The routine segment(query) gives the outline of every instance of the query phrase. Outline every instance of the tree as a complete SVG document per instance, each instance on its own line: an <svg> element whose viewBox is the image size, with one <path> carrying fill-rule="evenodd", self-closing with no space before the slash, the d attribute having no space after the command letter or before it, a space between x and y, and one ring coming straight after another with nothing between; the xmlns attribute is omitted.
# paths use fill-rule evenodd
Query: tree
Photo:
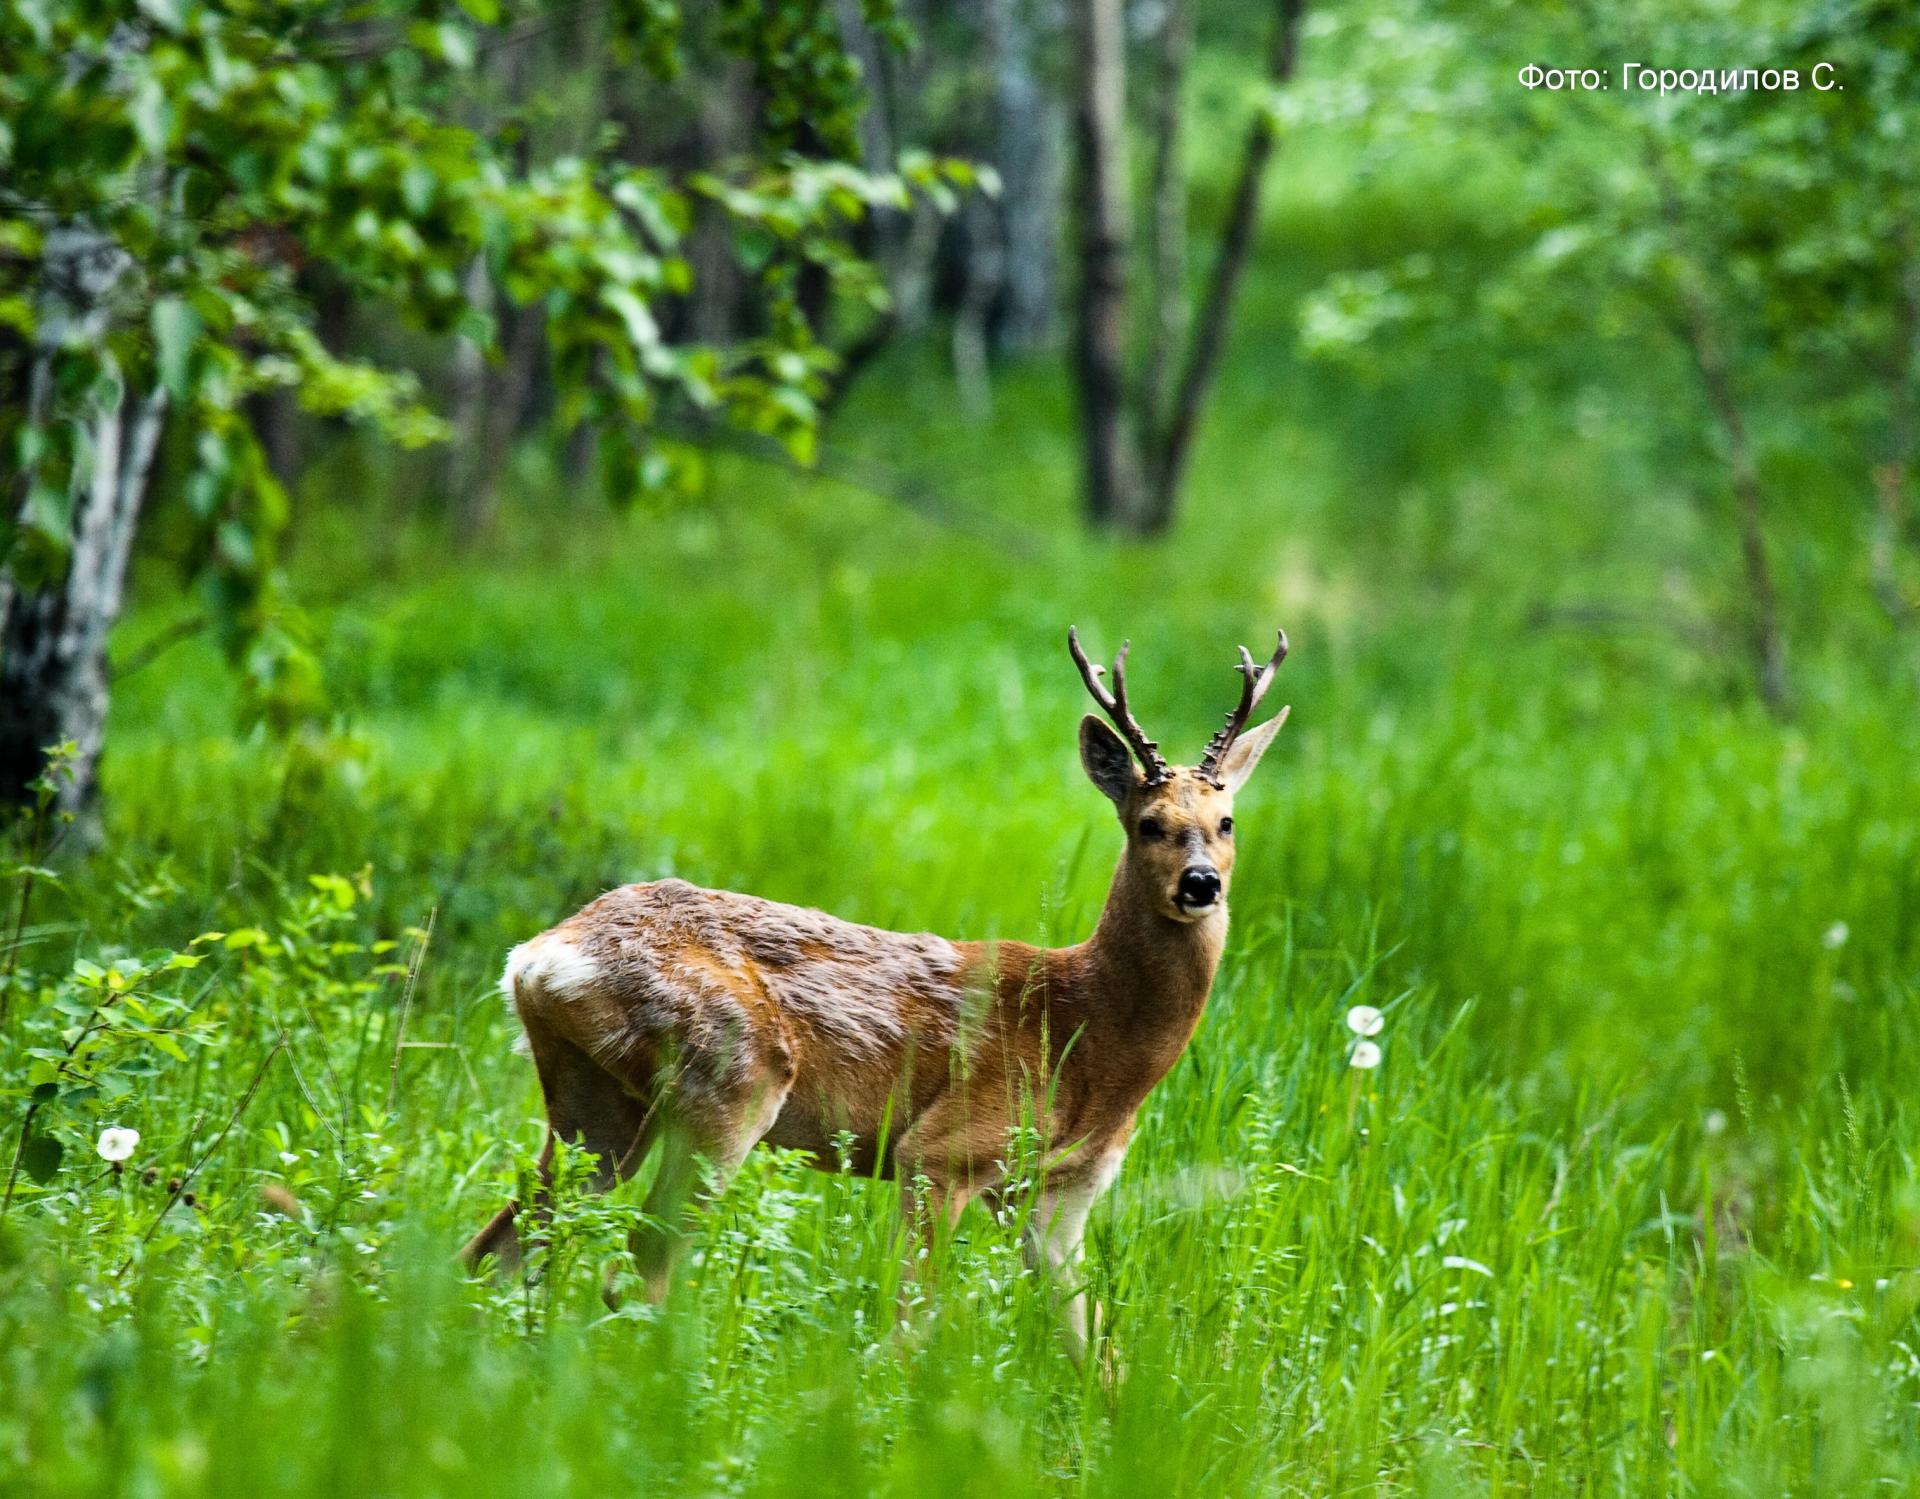
<svg viewBox="0 0 1920 1499"><path fill-rule="evenodd" d="M1912 479L1915 379L1920 376L1920 298L1909 226L1920 221L1914 151L1920 34L1907 8L1860 0L1818 6L1674 7L1650 2L1606 7L1458 6L1405 28L1433 76L1393 81L1511 153L1512 254L1480 256L1461 289L1443 285L1427 259L1333 284L1308 302L1308 347L1361 343L1390 329L1499 327L1506 355L1529 355L1531 378L1554 364L1559 346L1605 326L1641 353L1627 392L1643 398L1642 442L1676 461L1721 523L1737 586L1728 608L1760 698L1779 716L1792 710L1787 623L1774 534L1781 523L1770 454L1793 424L1820 410L1828 431L1853 433L1855 451L1880 455L1859 488L1878 503L1874 568L1890 610L1903 604L1894 576ZM1511 86L1485 87L1483 58L1497 54L1515 62ZM1676 68L1675 62L1754 59L1740 68ZM1544 64L1594 59L1586 75ZM1676 366L1677 385L1660 378L1665 362Z"/></svg>
<svg viewBox="0 0 1920 1499"><path fill-rule="evenodd" d="M1214 384L1258 224L1263 181L1278 135L1271 105L1257 109L1239 155L1227 218L1184 357L1176 351L1187 324L1184 259L1185 185L1180 169L1185 63L1190 42L1187 0L1171 0L1163 17L1160 82L1156 111L1153 210L1155 293L1145 373L1135 382L1127 355L1136 314L1129 298L1129 247L1132 221L1127 167L1125 15L1121 0L1077 0L1077 227L1081 279L1077 291L1073 369L1079 397L1085 510L1094 524L1140 535L1162 532L1173 520L1200 420ZM1265 74L1270 89L1285 85L1296 72L1304 0L1277 0Z"/></svg>
<svg viewBox="0 0 1920 1499"><path fill-rule="evenodd" d="M74 743L69 804L91 796L108 700L106 647L149 492L191 536L189 568L263 715L297 714L313 678L295 639L276 625L274 553L289 501L245 412L255 397L290 390L308 413L359 421L410 447L445 435L415 376L327 348L307 268L320 268L336 294L432 335L462 337L497 358L501 321L539 316L560 422L593 426L607 491L617 499L687 483L699 467L662 421L723 422L778 441L806 460L833 357L818 337L820 290L871 300L882 293L846 235L871 207L970 179L963 165L916 159L889 173L854 166L861 87L829 0L720 4L719 39L751 75L761 118L752 153L725 170L678 175L642 163L611 133L550 162L525 161L510 134L462 126L458 106L479 58L577 18L571 3L412 0L260 6L241 0L147 0L136 10L95 0L23 0L0 17L0 447L6 516L0 552L0 802L21 802L55 742ZM765 325L731 343L668 340L661 314L692 286L685 237L698 202L725 216L765 299ZM593 7L613 57L662 80L683 64L674 0L623 0Z"/></svg>

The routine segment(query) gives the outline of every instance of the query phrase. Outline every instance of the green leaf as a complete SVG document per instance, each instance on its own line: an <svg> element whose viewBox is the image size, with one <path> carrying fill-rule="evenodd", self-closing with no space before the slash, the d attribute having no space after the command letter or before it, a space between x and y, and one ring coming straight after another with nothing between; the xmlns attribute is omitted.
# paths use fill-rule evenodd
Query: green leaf
<svg viewBox="0 0 1920 1499"><path fill-rule="evenodd" d="M42 1185L49 1183L58 1171L64 1154L64 1147L61 1142L48 1135L36 1134L29 1137L23 1145L20 1160L23 1168L32 1180Z"/></svg>
<svg viewBox="0 0 1920 1499"><path fill-rule="evenodd" d="M186 1052L172 1035L164 1032L148 1032L146 1038L151 1045L168 1056L178 1061L184 1062L188 1060Z"/></svg>

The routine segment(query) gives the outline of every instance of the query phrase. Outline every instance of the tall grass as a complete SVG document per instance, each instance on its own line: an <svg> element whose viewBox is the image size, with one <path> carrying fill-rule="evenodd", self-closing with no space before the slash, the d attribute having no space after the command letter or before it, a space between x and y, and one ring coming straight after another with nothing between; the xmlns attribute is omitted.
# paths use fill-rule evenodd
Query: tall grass
<svg viewBox="0 0 1920 1499"><path fill-rule="evenodd" d="M938 488L939 520L864 491L723 463L711 507L616 519L529 464L527 518L482 554L450 559L429 526L365 543L346 468L317 471L297 565L338 712L333 731L292 746L234 733L229 688L210 648L188 643L119 685L103 849L37 896L23 959L58 1001L73 962L203 942L208 962L151 979L208 1025L202 1044L63 1115L67 1159L48 1184L26 1183L0 1236L0 1487L36 1494L1178 1493L1858 1493L1919 1488L1920 1127L1907 1085L1920 1061L1920 776L1912 664L1865 604L1848 493L1787 549L1802 717L1778 726L1745 699L1737 660L1717 646L1719 521L1646 477L1629 433L1509 396L1482 370L1329 388L1274 335L1246 340L1213 415L1189 514L1164 548L1090 543L1073 525L1064 391L1050 366L1011 373L992 417L967 426L928 355L896 358L837 439ZM759 1155L708 1222L670 1307L606 1314L595 1291L638 1195L569 1203L543 1278L466 1284L447 1258L514 1185L540 1139L536 1090L492 989L503 949L613 883L674 873L913 930L1076 941L1096 912L1118 837L1072 751L1083 697L1061 639L1071 621L1100 649L1133 638L1136 707L1189 760L1232 696L1231 647L1288 628L1290 724L1242 802L1232 935L1213 1003L1191 1051L1148 1104L1122 1177L1092 1225L1088 1274L1110 1310L1111 1366L1075 1370L1007 1225L971 1212L932 1276L902 1292L895 1188ZM1381 1068L1349 1069L1343 1013L1362 1001L1388 1011ZM138 1127L142 1149L119 1175L88 1156L96 1124ZM1628 603L1627 629L1542 624L1544 606ZM157 575L123 634L133 648L170 617Z"/></svg>

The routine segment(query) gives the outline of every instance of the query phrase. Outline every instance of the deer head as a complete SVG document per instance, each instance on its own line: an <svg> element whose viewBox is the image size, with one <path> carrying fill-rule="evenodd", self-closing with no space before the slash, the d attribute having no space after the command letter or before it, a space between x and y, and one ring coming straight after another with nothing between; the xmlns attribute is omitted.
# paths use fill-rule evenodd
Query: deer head
<svg viewBox="0 0 1920 1499"><path fill-rule="evenodd" d="M1170 766L1134 718L1127 701L1124 671L1130 643L1122 643L1111 674L1111 691L1101 682L1106 670L1090 662L1070 627L1068 646L1087 688L1112 725L1091 714L1084 716L1079 734L1082 763L1093 784L1113 802L1127 839L1121 874L1145 894L1159 915L1180 923L1201 922L1224 910L1234 859L1232 803L1289 714L1289 707L1249 732L1247 720L1264 697L1289 647L1283 630L1271 660L1259 668L1243 646L1235 669L1243 676L1240 699L1193 768Z"/></svg>

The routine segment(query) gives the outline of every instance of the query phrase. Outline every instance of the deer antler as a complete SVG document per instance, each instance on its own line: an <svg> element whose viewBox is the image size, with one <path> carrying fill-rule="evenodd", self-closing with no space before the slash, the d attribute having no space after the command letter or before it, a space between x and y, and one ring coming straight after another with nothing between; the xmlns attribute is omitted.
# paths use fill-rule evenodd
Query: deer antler
<svg viewBox="0 0 1920 1499"><path fill-rule="evenodd" d="M1070 651L1091 695L1126 740L1144 770L1146 786L1158 786L1171 778L1171 769L1157 747L1131 715L1127 702L1123 671L1131 642L1124 642L1116 657L1112 677L1114 690L1110 693L1099 683L1105 669L1090 662L1078 641L1076 628L1070 627L1068 637Z"/></svg>
<svg viewBox="0 0 1920 1499"><path fill-rule="evenodd" d="M1243 676L1241 699L1236 708L1227 714L1224 726L1209 741L1197 770L1198 774L1217 788L1225 788L1222 773L1226 757L1235 741L1244 730L1249 716L1265 695L1276 671L1289 652L1286 634L1281 629L1273 656L1265 666L1257 669L1249 652L1244 646L1239 647L1240 662L1233 668Z"/></svg>

